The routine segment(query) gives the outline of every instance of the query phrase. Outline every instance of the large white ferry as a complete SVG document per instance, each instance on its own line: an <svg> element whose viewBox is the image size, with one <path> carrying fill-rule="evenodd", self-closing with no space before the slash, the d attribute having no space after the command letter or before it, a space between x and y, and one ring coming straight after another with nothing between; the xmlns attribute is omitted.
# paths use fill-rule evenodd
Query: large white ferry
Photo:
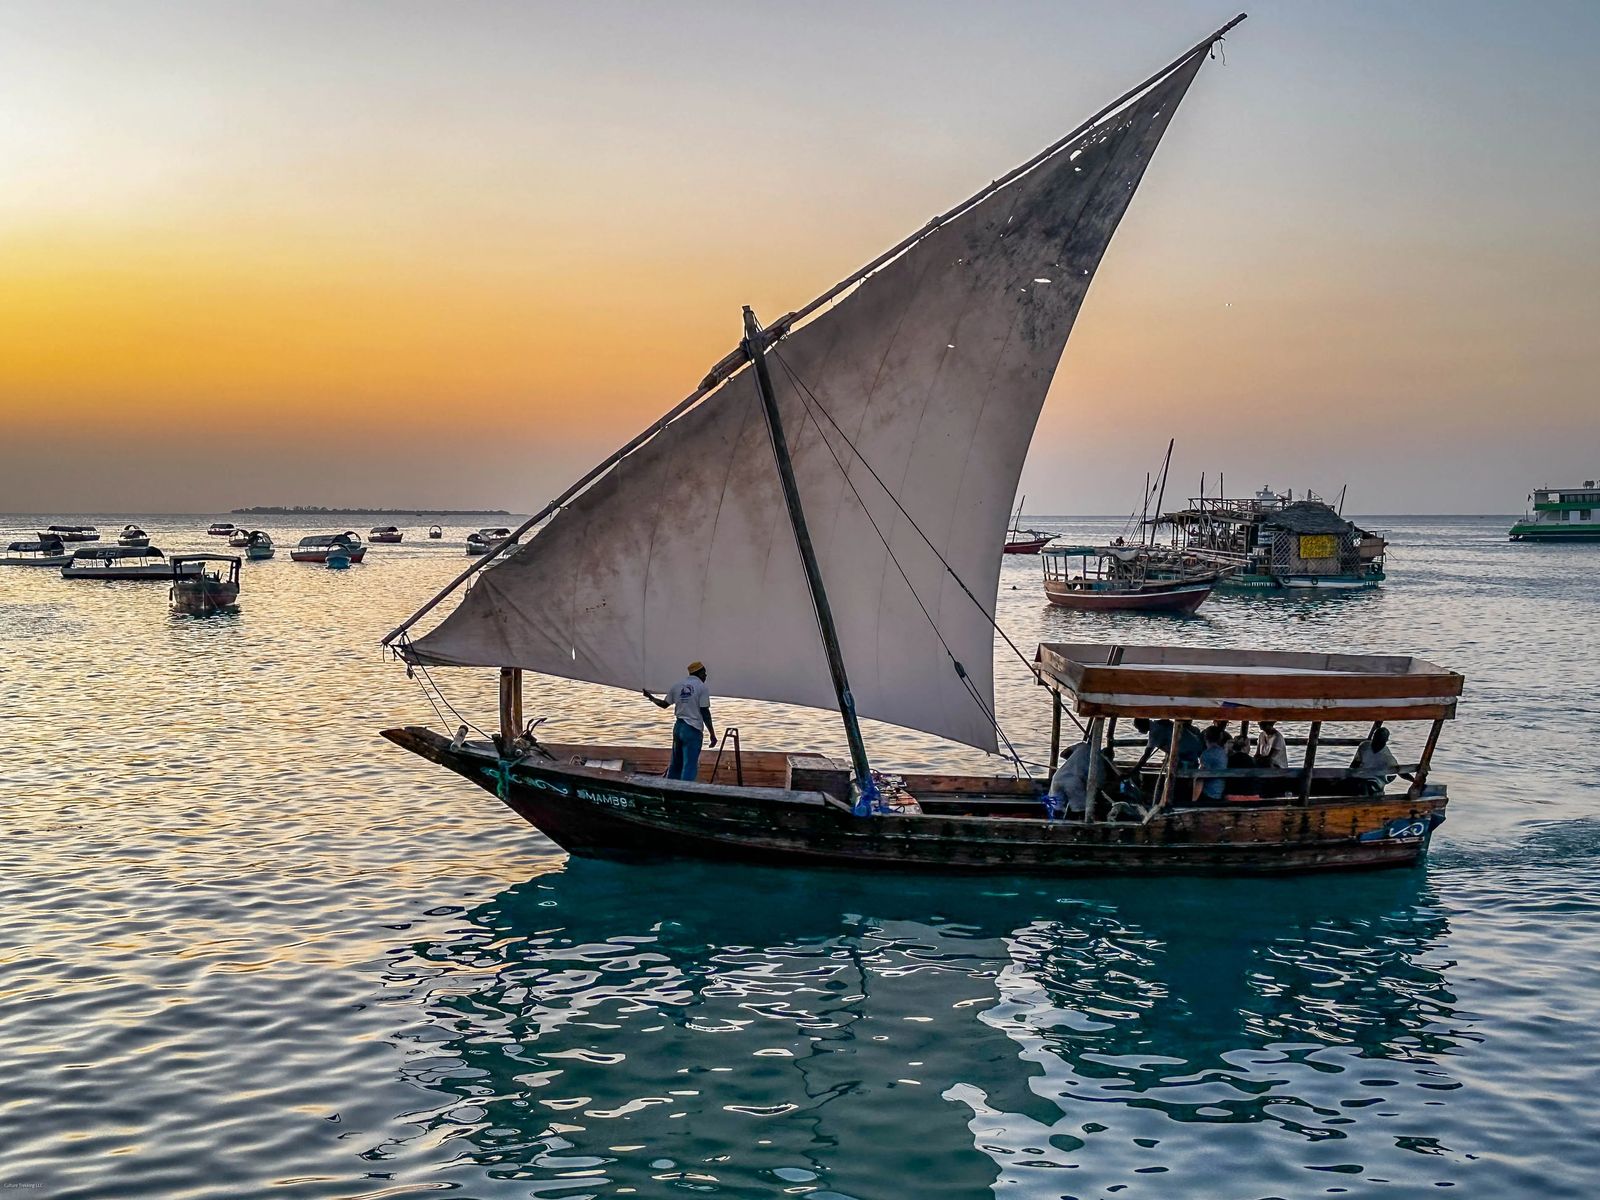
<svg viewBox="0 0 1600 1200"><path fill-rule="evenodd" d="M1543 487L1534 490L1529 497L1530 507L1522 520L1512 526L1509 535L1511 541L1600 541L1600 491L1594 479L1584 481L1582 487L1563 488Z"/></svg>

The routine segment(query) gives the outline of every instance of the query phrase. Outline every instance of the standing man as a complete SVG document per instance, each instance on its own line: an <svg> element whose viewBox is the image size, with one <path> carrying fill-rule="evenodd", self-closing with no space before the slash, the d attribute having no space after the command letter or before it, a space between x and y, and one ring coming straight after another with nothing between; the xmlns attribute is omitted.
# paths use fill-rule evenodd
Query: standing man
<svg viewBox="0 0 1600 1200"><path fill-rule="evenodd" d="M676 717L673 733L671 759L666 778L687 781L696 780L703 736L712 749L717 745L710 709L710 692L706 683L707 671L703 663L696 661L689 664L687 676L662 699L645 690L641 693L660 708L674 708Z"/></svg>

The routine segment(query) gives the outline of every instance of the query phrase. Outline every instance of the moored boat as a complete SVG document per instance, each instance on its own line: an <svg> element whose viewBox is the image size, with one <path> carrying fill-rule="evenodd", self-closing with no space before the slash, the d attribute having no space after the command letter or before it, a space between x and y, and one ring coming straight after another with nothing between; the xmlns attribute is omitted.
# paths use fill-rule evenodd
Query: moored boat
<svg viewBox="0 0 1600 1200"><path fill-rule="evenodd" d="M1003 554L1031 555L1040 553L1045 546L1059 535L1054 532L1020 528L1023 505L1027 497L1023 496L1019 501L1016 512L1006 533L1003 548Z"/></svg>
<svg viewBox="0 0 1600 1200"><path fill-rule="evenodd" d="M237 527L229 534L228 543L231 548L246 548L249 544L251 532L243 527Z"/></svg>
<svg viewBox="0 0 1600 1200"><path fill-rule="evenodd" d="M1190 500L1187 508L1149 518L1152 545L1166 538L1173 552L1196 558L1224 573L1217 586L1228 589L1341 591L1375 587L1384 580L1387 542L1380 534L1361 528L1313 493L1307 492L1298 500L1265 486L1251 497L1202 497Z"/></svg>
<svg viewBox="0 0 1600 1200"><path fill-rule="evenodd" d="M470 556L487 555L498 544L512 538L512 530L505 527L487 527L468 534L466 540L466 553ZM508 545L504 551L514 550L516 546Z"/></svg>
<svg viewBox="0 0 1600 1200"><path fill-rule="evenodd" d="M73 561L71 552L67 551L61 539L52 536L30 541L13 541L7 546L5 555L0 557L0 565L32 567L61 567Z"/></svg>
<svg viewBox="0 0 1600 1200"><path fill-rule="evenodd" d="M275 548L271 538L265 531L258 530L250 532L245 546L247 558L253 561L272 559L275 553Z"/></svg>
<svg viewBox="0 0 1600 1200"><path fill-rule="evenodd" d="M149 534L137 525L129 524L124 527L117 539L118 546L137 548L148 546L150 539Z"/></svg>
<svg viewBox="0 0 1600 1200"><path fill-rule="evenodd" d="M1530 507L1523 519L1515 523L1508 534L1511 541L1568 542L1600 541L1600 491L1595 480L1586 480L1581 488L1541 487L1529 494Z"/></svg>
<svg viewBox="0 0 1600 1200"><path fill-rule="evenodd" d="M573 854L626 858L680 855L777 863L1006 872L1299 871L1414 862L1444 811L1445 791L1426 779L1443 721L1453 716L1462 677L1412 658L1044 644L1028 669L1052 695L1053 754L1065 700L1088 722L1082 765L1080 818L1061 821L1001 729L994 702L995 609L1004 535L1027 447L1071 328L1106 247L1189 84L1226 26L1086 124L769 328L746 307L742 341L687 398L519 527L542 531L507 557L482 556L384 639L409 666L497 668L501 685L498 732L478 742L414 727L385 730L388 739L479 784ZM833 710L842 722L849 762L797 750L746 753L730 730L710 762L700 761L692 721L676 734L674 750L569 741L543 746L523 719L522 671L654 694L689 670L675 692L685 704L714 682L719 694ZM1431 721L1406 791L1390 795L1387 775L1316 765L1322 722ZM1012 776L875 772L860 718L906 727L995 754L1003 741L1017 767ZM1183 753L1185 721L1273 720L1306 724L1304 765L1231 768ZM1116 719L1170 720L1170 763L1116 763ZM455 608L414 640L410 629L474 575ZM1375 731L1361 755L1387 763ZM979 420L973 380L985 381Z"/></svg>
<svg viewBox="0 0 1600 1200"><path fill-rule="evenodd" d="M61 576L66 579L118 580L122 581L157 580L170 578L174 569L162 550L145 545L144 547L99 547L74 551L71 561L61 567Z"/></svg>
<svg viewBox="0 0 1600 1200"><path fill-rule="evenodd" d="M363 560L366 548L358 534L353 531L346 531L341 533L329 535L314 535L303 537L291 553L292 561L326 564L330 555L340 555L357 564Z"/></svg>
<svg viewBox="0 0 1600 1200"><path fill-rule="evenodd" d="M1042 552L1043 588L1051 604L1077 611L1129 611L1190 615L1208 598L1221 576L1215 570L1194 570L1181 560L1165 557L1146 547L1088 546L1051 547ZM1075 558L1079 562L1075 573L1072 567Z"/></svg>
<svg viewBox="0 0 1600 1200"><path fill-rule="evenodd" d="M91 542L100 540L100 534L94 525L52 525L38 535L43 539L54 537L65 543Z"/></svg>
<svg viewBox="0 0 1600 1200"><path fill-rule="evenodd" d="M443 529L439 524L430 525L427 536L430 540L440 540L443 536Z"/></svg>
<svg viewBox="0 0 1600 1200"><path fill-rule="evenodd" d="M207 536L231 537L237 527L230 521L213 522L206 530Z"/></svg>
<svg viewBox="0 0 1600 1200"><path fill-rule="evenodd" d="M403 539L403 533L397 527L392 526L374 527L369 531L368 540L374 543L400 543Z"/></svg>
<svg viewBox="0 0 1600 1200"><path fill-rule="evenodd" d="M169 603L174 612L185 615L204 616L230 611L236 607L240 591L239 583L241 560L238 556L196 554L173 556L171 560Z"/></svg>

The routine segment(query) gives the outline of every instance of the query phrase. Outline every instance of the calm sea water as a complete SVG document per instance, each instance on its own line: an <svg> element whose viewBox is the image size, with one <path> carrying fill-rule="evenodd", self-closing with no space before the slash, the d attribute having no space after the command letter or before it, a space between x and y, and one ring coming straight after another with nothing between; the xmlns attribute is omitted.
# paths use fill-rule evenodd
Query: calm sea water
<svg viewBox="0 0 1600 1200"><path fill-rule="evenodd" d="M50 571L0 570L0 1188L21 1195L102 1198L808 1196L818 1199L1423 1195L1591 1197L1600 1183L1600 745L1593 680L1600 674L1600 548L1511 546L1504 519L1381 518L1394 543L1389 585L1366 594L1299 601L1215 597L1196 620L1068 615L1043 605L1035 561L1005 564L1000 616L1025 650L1042 637L1418 652L1466 673L1469 692L1435 762L1455 801L1424 868L1285 881L966 880L570 861L485 794L378 739L385 724L437 722L416 684L376 649L380 634L465 563L458 527L430 545L419 524L347 573L293 564L283 550L305 530L270 523L281 557L246 566L240 613L202 621L169 616L162 585L67 583ZM528 695L558 736L668 737L662 713L629 695L553 683ZM841 746L826 716L718 701L749 746ZM998 657L1000 715L1021 749L1043 752L1048 709L1006 652ZM876 752L905 766L982 762L911 734L873 730ZM211 518L139 518L165 550L221 548L199 532ZM452 701L481 722L493 712L492 680L436 672ZM1055 519L1074 537L1107 536L1116 522ZM34 518L0 518L0 533L31 535Z"/></svg>

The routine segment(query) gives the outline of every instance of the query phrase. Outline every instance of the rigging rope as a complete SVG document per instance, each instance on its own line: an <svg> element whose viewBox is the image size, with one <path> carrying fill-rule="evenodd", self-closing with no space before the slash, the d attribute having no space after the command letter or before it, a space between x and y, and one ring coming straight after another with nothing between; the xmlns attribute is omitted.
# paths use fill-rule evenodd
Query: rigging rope
<svg viewBox="0 0 1600 1200"><path fill-rule="evenodd" d="M889 543L864 501L844 465L833 448L831 443L811 407L802 396L802 401L806 406L807 415L817 429L823 443L838 467L847 485L855 496L872 527L921 611L927 620L968 693L995 730L1001 742L1005 745L1007 753L1020 773L1028 775L1031 780L1031 774L1004 731L992 709L987 705L976 687L942 635L937 623L933 618ZM799 388L803 388L808 395L810 390L804 387L789 365L781 357L774 354L786 372ZM864 461L848 437L834 424L836 429L858 461ZM909 513L906 520L911 521ZM949 570L948 562L944 566ZM994 624L991 617L989 623ZM933 553L938 554L937 548ZM879 481L881 487L883 482ZM916 522L912 521L914 527Z"/></svg>
<svg viewBox="0 0 1600 1200"><path fill-rule="evenodd" d="M449 733L449 725L428 691L430 686L433 692L449 711L457 718L460 723L467 726L486 739L493 740L492 736L459 712L451 703L428 672L425 664L406 656L405 651L410 645L410 636L402 635L397 656L407 663L408 673L414 678L413 669L420 671L427 684L425 687L419 680L419 686L439 719L442 728Z"/></svg>

